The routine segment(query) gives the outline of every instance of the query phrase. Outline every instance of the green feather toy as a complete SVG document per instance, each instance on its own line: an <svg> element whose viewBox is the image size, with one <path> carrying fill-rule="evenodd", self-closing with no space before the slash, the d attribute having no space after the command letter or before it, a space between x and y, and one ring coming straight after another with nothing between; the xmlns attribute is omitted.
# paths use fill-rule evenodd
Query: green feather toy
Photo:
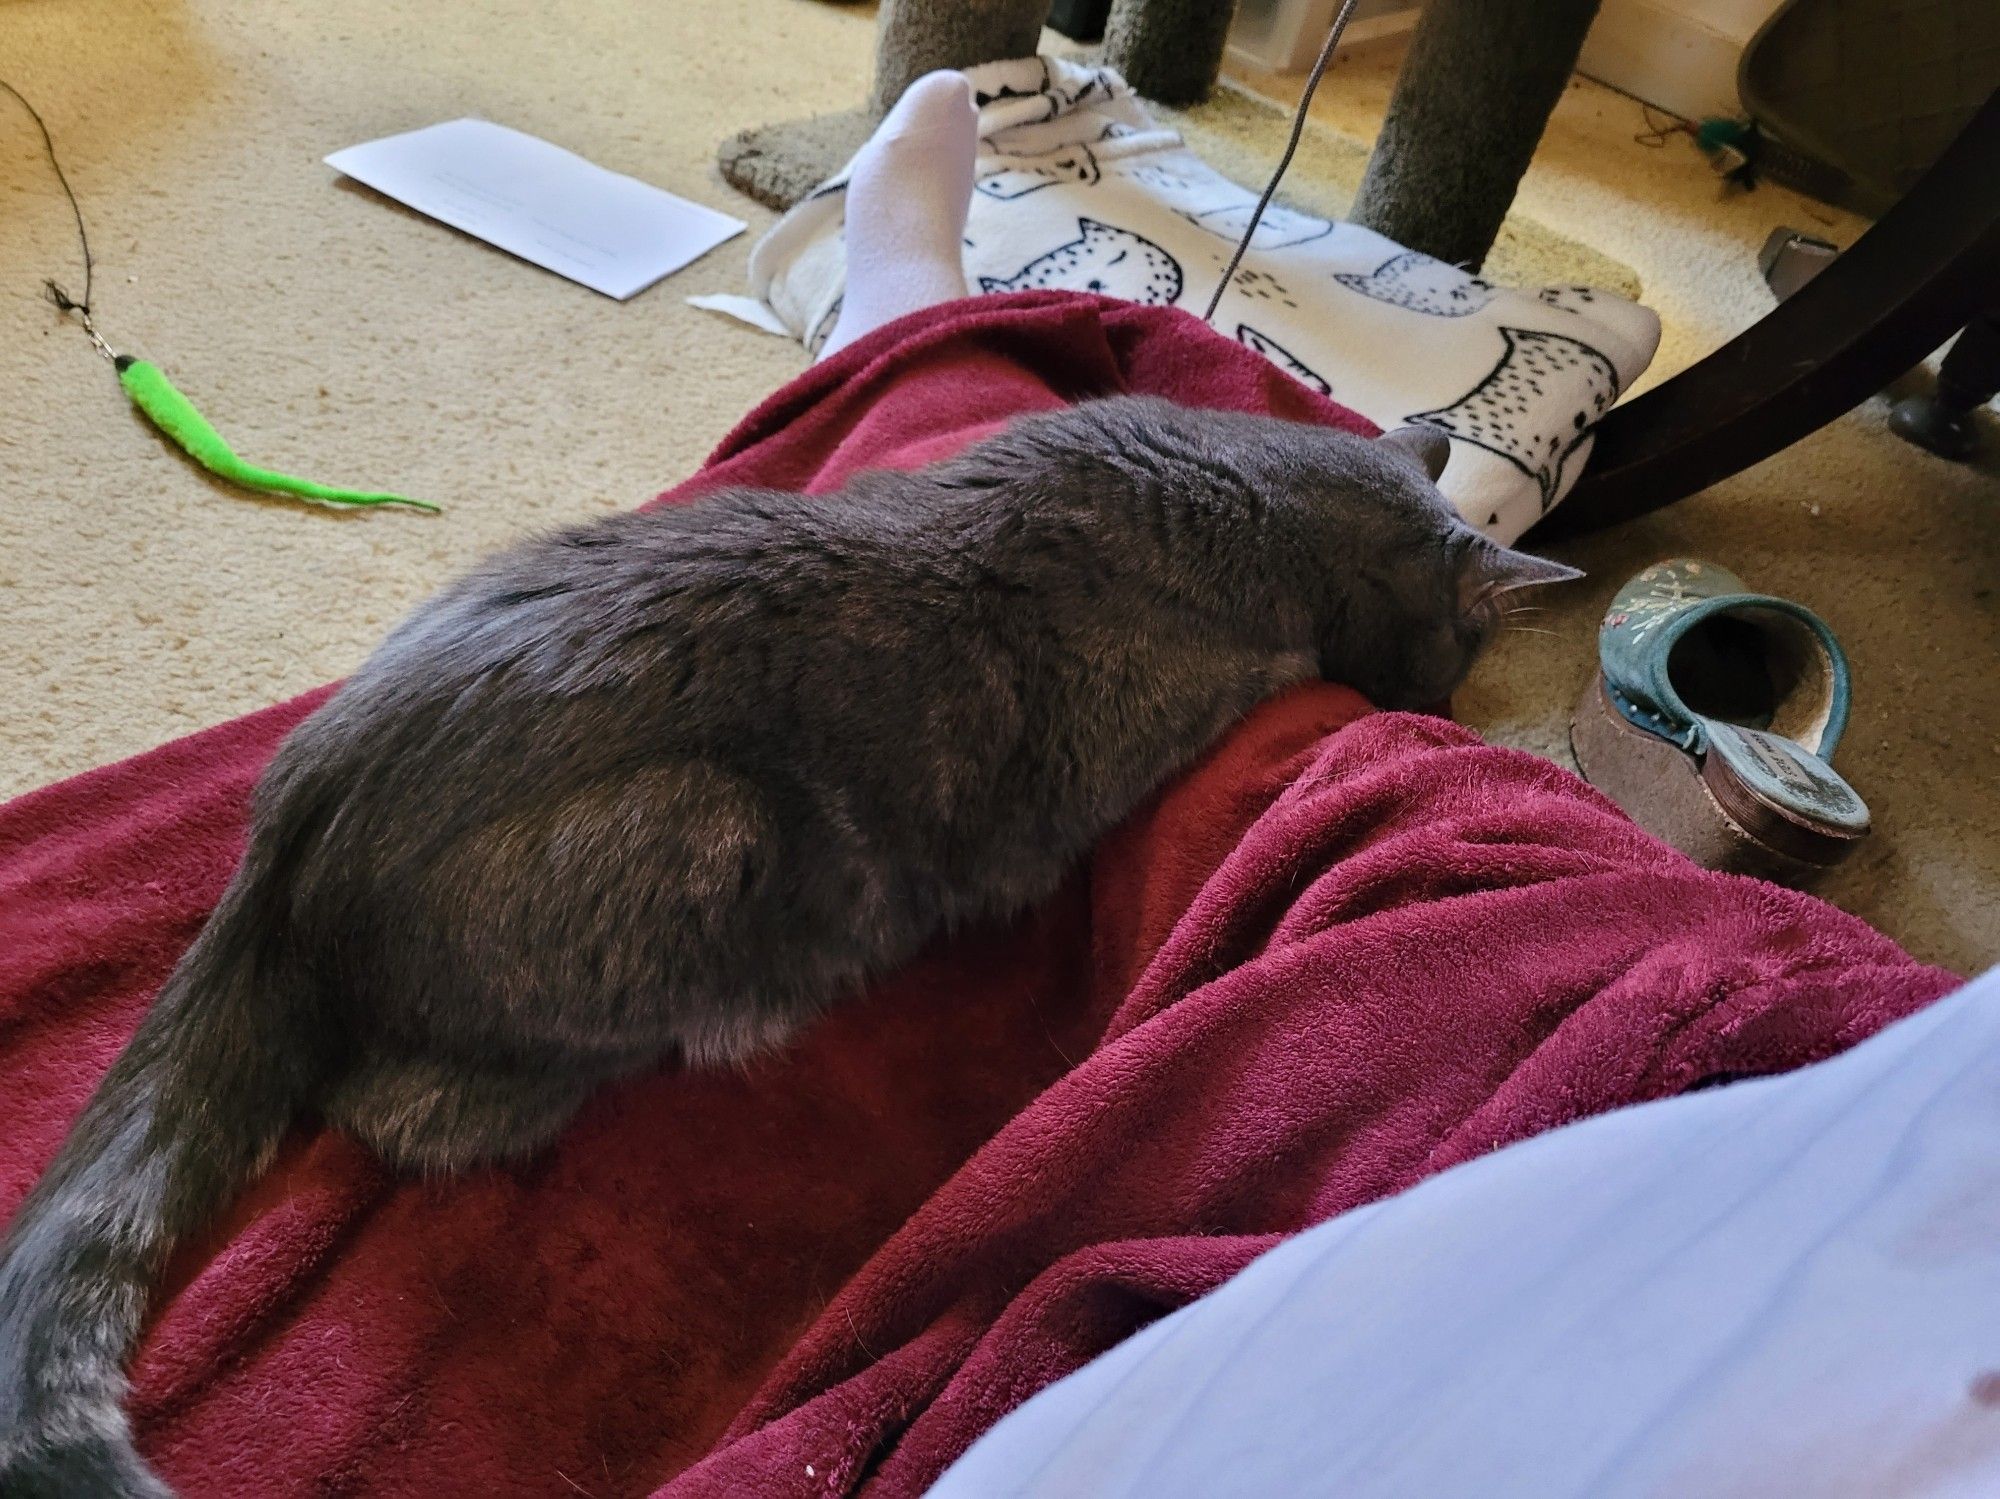
<svg viewBox="0 0 2000 1499"><path fill-rule="evenodd" d="M47 157L71 206L82 247L85 278L83 299L72 299L53 279L44 282L50 302L64 315L75 315L96 348L111 362L130 401L162 433L201 466L226 481L248 489L332 507L400 506L438 514L439 505L393 493L366 491L326 485L248 463L242 459L156 365L115 351L99 333L92 319L91 294L94 265L80 207L59 162L45 122L25 97L2 79L0 87L19 101L41 131Z"/></svg>
<svg viewBox="0 0 2000 1499"><path fill-rule="evenodd" d="M183 393L176 388L155 364L115 351L98 333L87 305L71 298L52 280L45 283L49 298L61 312L76 315L95 346L113 365L129 400L157 429L203 468L240 487L333 507L401 506L438 514L439 505L393 493L356 490L324 484L254 465L241 458Z"/></svg>
<svg viewBox="0 0 2000 1499"><path fill-rule="evenodd" d="M155 426L199 464L224 479L244 487L332 506L405 506L437 514L440 507L432 503L392 493L359 491L327 485L253 465L240 458L186 397L153 364L127 355L113 356L121 384L131 401Z"/></svg>

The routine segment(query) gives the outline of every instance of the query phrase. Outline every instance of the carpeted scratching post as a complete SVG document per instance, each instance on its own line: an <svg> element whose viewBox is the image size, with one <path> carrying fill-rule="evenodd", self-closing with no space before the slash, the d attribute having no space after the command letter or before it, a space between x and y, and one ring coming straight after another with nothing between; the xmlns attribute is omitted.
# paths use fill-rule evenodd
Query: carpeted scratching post
<svg viewBox="0 0 2000 1499"><path fill-rule="evenodd" d="M1205 100L1217 79L1237 0L1113 0L1105 31L1102 61L1119 72L1139 95L1173 107L1187 107Z"/></svg>
<svg viewBox="0 0 2000 1499"><path fill-rule="evenodd" d="M782 213L847 162L871 134L879 118L867 107L847 111L751 128L727 140L718 150L718 162L725 179L752 199Z"/></svg>
<svg viewBox="0 0 2000 1499"><path fill-rule="evenodd" d="M878 119L894 105L910 82L926 73L941 68L961 69L992 61L1034 56L1038 50L1042 25L1048 10L1047 0L882 0L878 23L875 81L870 103Z"/></svg>
<svg viewBox="0 0 2000 1499"><path fill-rule="evenodd" d="M1492 246L1537 144L1572 71L1600 0L1427 0L1349 218L1410 248L1476 270Z"/></svg>
<svg viewBox="0 0 2000 1499"><path fill-rule="evenodd" d="M1035 55L1049 0L882 0L878 20L875 74L870 100L865 108L755 128L738 134L719 148L718 159L725 178L744 193L774 209L785 210L845 164L912 80L930 71Z"/></svg>

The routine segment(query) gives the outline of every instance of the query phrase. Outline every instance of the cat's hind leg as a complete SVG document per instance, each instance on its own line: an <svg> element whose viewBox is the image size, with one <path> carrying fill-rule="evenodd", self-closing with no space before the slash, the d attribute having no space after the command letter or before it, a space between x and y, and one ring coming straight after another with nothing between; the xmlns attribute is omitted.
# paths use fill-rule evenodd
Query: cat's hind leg
<svg viewBox="0 0 2000 1499"><path fill-rule="evenodd" d="M445 1173L525 1157L548 1145L611 1073L583 1063L574 1072L416 1055L374 1056L365 1059L331 1091L322 1108L327 1123L357 1137L395 1169L428 1174Z"/></svg>

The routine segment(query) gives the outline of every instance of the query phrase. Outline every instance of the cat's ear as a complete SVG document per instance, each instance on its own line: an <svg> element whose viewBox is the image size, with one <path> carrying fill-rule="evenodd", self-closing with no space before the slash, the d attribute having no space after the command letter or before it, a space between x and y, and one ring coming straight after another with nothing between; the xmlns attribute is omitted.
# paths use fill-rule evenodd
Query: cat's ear
<svg viewBox="0 0 2000 1499"><path fill-rule="evenodd" d="M1459 594L1462 613L1470 614L1491 603L1496 598L1519 589L1575 580L1585 576L1582 570L1548 559L1538 557L1483 540L1467 549L1460 571Z"/></svg>
<svg viewBox="0 0 2000 1499"><path fill-rule="evenodd" d="M1442 476L1450 455L1450 441L1446 434L1434 427L1413 424L1399 427L1382 434L1378 441L1402 451L1414 459L1434 483Z"/></svg>

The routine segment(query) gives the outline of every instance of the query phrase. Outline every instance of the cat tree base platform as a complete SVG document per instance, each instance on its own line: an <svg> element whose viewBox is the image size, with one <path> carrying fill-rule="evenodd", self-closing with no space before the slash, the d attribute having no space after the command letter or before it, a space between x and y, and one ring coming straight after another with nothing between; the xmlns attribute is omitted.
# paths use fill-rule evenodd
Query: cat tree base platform
<svg viewBox="0 0 2000 1499"><path fill-rule="evenodd" d="M767 207L784 212L843 167L873 132L879 118L868 108L859 108L837 113L755 127L735 135L718 148L718 162L725 179L738 190Z"/></svg>

